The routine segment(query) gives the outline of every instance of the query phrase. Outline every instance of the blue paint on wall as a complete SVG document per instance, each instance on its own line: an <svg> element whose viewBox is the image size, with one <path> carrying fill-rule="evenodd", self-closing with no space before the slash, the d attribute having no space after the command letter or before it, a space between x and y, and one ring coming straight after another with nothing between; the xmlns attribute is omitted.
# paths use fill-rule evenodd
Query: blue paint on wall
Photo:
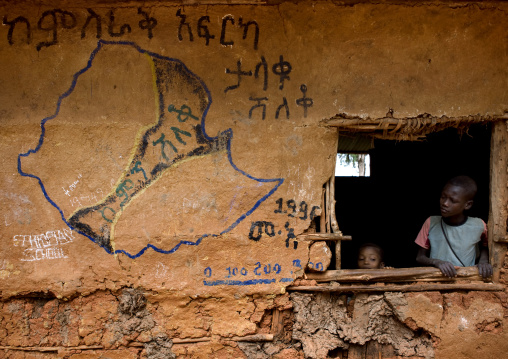
<svg viewBox="0 0 508 359"><path fill-rule="evenodd" d="M259 284L268 284L275 283L275 279L254 279L250 280L241 281L237 280L224 280L208 281L204 280L203 282L205 286L216 286L220 285L237 286L243 286Z"/></svg>
<svg viewBox="0 0 508 359"><path fill-rule="evenodd" d="M206 286L217 286L221 285L234 286L244 286L260 284L268 284L275 283L276 279L272 278L270 279L255 279L242 281L240 280L222 280L208 281L204 280L203 283ZM282 278L278 281L284 283L293 282L294 279L290 278Z"/></svg>
<svg viewBox="0 0 508 359"><path fill-rule="evenodd" d="M36 179L47 201L58 210L62 219L69 227L97 244L110 254L124 254L132 259L142 256L149 248L157 252L167 254L173 253L179 249L182 245L197 246L207 237L215 237L229 232L233 229L252 213L281 186L284 181L284 178L263 179L252 176L237 167L234 163L231 154L231 143L233 136L233 131L230 127L221 134L229 135L227 145L227 152L229 163L236 171L250 179L262 183L274 183L274 187L267 193L257 200L251 208L241 215L227 228L217 233L204 234L195 241L181 241L172 248L168 250L163 249L151 244L147 245L137 253L130 253L124 250L119 250L113 251L95 240L94 238L75 228L68 222L61 208L51 199L46 190L43 181L38 176L23 171L21 161L22 157L27 157L39 151L44 142L46 128L45 127L46 123L58 116L62 102L66 98L74 91L79 77L91 68L95 57L100 50L107 46L121 46L130 47L142 54L146 54L154 58L169 61L173 61L178 63L201 83L207 94L208 98L208 104L201 118L201 124L203 131L203 135L209 140L213 140L218 137L211 137L206 134L205 119L212 102L211 94L203 81L186 67L186 65L179 60L163 56L143 49L133 42L99 40L97 46L92 52L85 67L74 74L69 88L64 93L60 95L57 101L55 112L41 121L41 134L37 145L35 149L31 149L25 153L20 153L18 157L18 173L23 176ZM229 285L240 285L263 284L273 283L274 280L252 280L255 282L249 281L224 281L227 282L239 282L247 284L226 284ZM215 285L217 284L206 284L216 282L208 282L204 285Z"/></svg>

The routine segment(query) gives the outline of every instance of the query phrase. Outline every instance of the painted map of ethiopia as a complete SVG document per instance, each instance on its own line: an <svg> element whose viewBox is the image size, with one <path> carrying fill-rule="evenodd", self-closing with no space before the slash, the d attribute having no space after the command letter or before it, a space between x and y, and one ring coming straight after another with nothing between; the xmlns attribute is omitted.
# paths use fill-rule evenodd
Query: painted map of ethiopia
<svg viewBox="0 0 508 359"><path fill-rule="evenodd" d="M19 156L18 169L21 175L37 179L46 199L59 211L63 221L72 229L96 243L110 253L122 253L132 258L140 256L149 248L162 253L173 253L182 245L199 245L203 239L229 232L248 216L282 184L283 179L261 179L251 176L235 166L231 156L232 129L226 129L213 138L206 133L205 120L211 105L211 96L205 84L180 61L143 50L133 43L123 42L110 42L101 40L83 68L72 77L70 87L58 99L55 113L41 121L42 132L37 147Z"/></svg>

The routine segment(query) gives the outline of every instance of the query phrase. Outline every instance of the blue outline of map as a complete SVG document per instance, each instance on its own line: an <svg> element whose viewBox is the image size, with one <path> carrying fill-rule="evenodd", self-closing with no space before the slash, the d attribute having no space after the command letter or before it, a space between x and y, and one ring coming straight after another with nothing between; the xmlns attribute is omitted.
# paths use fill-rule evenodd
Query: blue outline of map
<svg viewBox="0 0 508 359"><path fill-rule="evenodd" d="M165 250L149 243L142 249L138 253L132 254L124 250L115 250L114 252L110 250L90 236L75 228L67 221L61 209L48 195L41 179L35 175L23 172L21 167L21 159L39 151L44 142L46 122L57 117L59 113L62 101L72 93L77 83L79 77L91 68L96 55L104 45L115 45L128 46L132 47L140 53L148 55L158 59L175 62L183 66L183 68L198 80L205 90L208 97L208 104L201 118L201 123L204 137L208 140L213 140L219 137L210 137L206 134L205 125L205 119L212 102L211 94L203 81L198 76L188 69L184 63L179 60L157 54L143 49L133 42L99 40L97 46L92 52L86 66L74 74L69 89L59 96L54 114L45 118L41 122L41 133L38 144L35 149L31 149L25 153L18 154L18 171L21 176L34 178L38 181L41 189L47 201L60 212L61 217L68 227L73 230L86 237L103 248L109 254L118 254L122 253L133 259L142 256L149 247L158 253L168 254L173 253L179 249L181 245L198 246L205 237L216 237L222 235L231 231L247 217L251 214L281 186L284 181L284 178L263 179L254 177L238 168L233 162L231 154L231 142L233 138L233 130L230 128L220 133L223 135L227 134L227 153L229 162L233 168L241 174L252 180L263 183L275 182L276 184L271 190L255 202L253 206L239 217L227 228L217 234L204 234L198 238L195 242L184 240L181 241L169 250Z"/></svg>

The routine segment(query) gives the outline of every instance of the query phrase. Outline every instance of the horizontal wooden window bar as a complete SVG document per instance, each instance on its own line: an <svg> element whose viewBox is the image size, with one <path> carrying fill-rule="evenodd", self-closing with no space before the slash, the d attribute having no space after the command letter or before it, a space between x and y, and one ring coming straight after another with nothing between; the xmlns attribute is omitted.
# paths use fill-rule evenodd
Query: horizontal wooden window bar
<svg viewBox="0 0 508 359"><path fill-rule="evenodd" d="M378 284L374 284L330 285L306 286L292 286L287 288L288 291L297 292L332 292L336 293L357 292L362 292L366 293L371 292L408 292L431 291L504 291L504 286L500 284L490 283L429 283L407 284L390 284L380 283Z"/></svg>
<svg viewBox="0 0 508 359"><path fill-rule="evenodd" d="M351 240L353 236L339 234L337 233L312 233L310 234L305 234L299 235L298 234L297 239L303 241L326 241L324 240L334 241Z"/></svg>
<svg viewBox="0 0 508 359"><path fill-rule="evenodd" d="M432 281L452 282L465 279L482 281L483 279L478 273L478 268L474 266L472 267L460 267L456 268L457 272L457 277L451 278L444 276L439 269L432 267L401 268L393 269L358 269L330 270L319 273L316 272L306 273L307 279L314 280L318 282L328 282L332 281L341 282L412 282L417 281L419 282Z"/></svg>

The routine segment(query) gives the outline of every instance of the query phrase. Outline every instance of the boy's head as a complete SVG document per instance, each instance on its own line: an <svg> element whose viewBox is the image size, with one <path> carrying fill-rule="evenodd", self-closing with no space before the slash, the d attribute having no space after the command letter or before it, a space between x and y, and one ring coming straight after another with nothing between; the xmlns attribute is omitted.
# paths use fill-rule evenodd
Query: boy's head
<svg viewBox="0 0 508 359"><path fill-rule="evenodd" d="M358 254L358 258L357 265L358 263L358 268L363 269L377 269L384 268L383 255L383 251L381 247L373 243L364 243L359 249Z"/></svg>
<svg viewBox="0 0 508 359"><path fill-rule="evenodd" d="M441 193L440 204L441 216L445 218L458 218L464 216L464 212L472 207L474 197L477 191L477 186L474 180L466 176L459 176L451 179L446 183Z"/></svg>

